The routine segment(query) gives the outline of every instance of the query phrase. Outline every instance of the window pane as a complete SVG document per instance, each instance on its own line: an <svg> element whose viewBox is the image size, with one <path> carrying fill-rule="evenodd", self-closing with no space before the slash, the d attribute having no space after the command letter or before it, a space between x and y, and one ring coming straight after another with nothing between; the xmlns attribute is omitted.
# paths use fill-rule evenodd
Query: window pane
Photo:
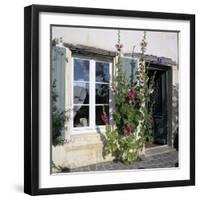
<svg viewBox="0 0 200 200"><path fill-rule="evenodd" d="M105 125L105 123L102 119L103 111L103 106L96 106L96 125ZM109 106L104 106L104 108L108 118L109 120Z"/></svg>
<svg viewBox="0 0 200 200"><path fill-rule="evenodd" d="M96 62L96 82L107 82L108 84L109 80L109 65L108 63Z"/></svg>
<svg viewBox="0 0 200 200"><path fill-rule="evenodd" d="M96 104L109 104L109 85L107 84L96 84Z"/></svg>
<svg viewBox="0 0 200 200"><path fill-rule="evenodd" d="M74 59L74 80L77 81L89 81L89 61L87 60L78 59Z"/></svg>
<svg viewBox="0 0 200 200"><path fill-rule="evenodd" d="M74 115L73 123L74 121L74 127L88 127L89 125L89 106L74 106L74 110L72 111L74 111L73 115L74 113L73 117Z"/></svg>
<svg viewBox="0 0 200 200"><path fill-rule="evenodd" d="M74 87L74 104L89 104L89 85L88 83L80 82L75 82L73 83Z"/></svg>
<svg viewBox="0 0 200 200"><path fill-rule="evenodd" d="M133 85L134 81L135 83L136 77L137 64L136 60L134 60L131 58L122 57L120 58L122 69L122 70L125 74L127 81L128 79L129 84Z"/></svg>

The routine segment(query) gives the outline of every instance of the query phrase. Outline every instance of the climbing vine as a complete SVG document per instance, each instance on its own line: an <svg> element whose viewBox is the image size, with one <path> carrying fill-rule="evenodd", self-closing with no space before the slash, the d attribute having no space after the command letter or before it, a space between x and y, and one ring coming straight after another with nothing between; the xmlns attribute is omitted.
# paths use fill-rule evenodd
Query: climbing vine
<svg viewBox="0 0 200 200"><path fill-rule="evenodd" d="M56 81L54 80L51 87L52 87L51 91L51 95L52 107L51 106L52 112L52 143L54 146L59 145L65 144L63 143L65 142L61 135L62 130L64 130L65 122L70 118L66 115L66 111L65 110L61 111L58 109L56 104L58 96L56 92Z"/></svg>

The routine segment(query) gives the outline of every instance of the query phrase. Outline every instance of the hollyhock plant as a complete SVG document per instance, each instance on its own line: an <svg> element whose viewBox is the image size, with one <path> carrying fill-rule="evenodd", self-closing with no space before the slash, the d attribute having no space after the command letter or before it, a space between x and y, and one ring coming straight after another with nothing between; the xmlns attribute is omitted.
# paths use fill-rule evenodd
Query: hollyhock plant
<svg viewBox="0 0 200 200"><path fill-rule="evenodd" d="M124 134L127 136L131 135L132 131L132 129L129 125L128 127L124 128Z"/></svg>
<svg viewBox="0 0 200 200"><path fill-rule="evenodd" d="M128 94L129 102L131 103L135 103L135 100L137 95L136 91L132 88L130 90L129 88Z"/></svg>
<svg viewBox="0 0 200 200"><path fill-rule="evenodd" d="M152 113L148 110L151 108L151 104L149 94L152 89L154 78L152 82L149 82L148 71L148 63L145 62L145 53L147 45L145 31L141 44L141 55L139 60L139 64L137 68L133 78L135 78L131 82L124 72L123 68L126 67L124 61L122 53L122 46L120 40L120 29L118 32L118 39L116 47L118 58L117 56L116 63L116 72L117 72L113 78L113 82L112 91L114 107L112 114L113 121L112 126L106 125L105 140L103 151L104 157L110 155L119 161L123 162L124 164L128 164L137 159L140 155L144 153L145 143L153 141L153 125L154 127L153 120L151 117ZM102 120L106 123L108 123L108 118L103 111ZM133 59L135 54L132 54Z"/></svg>

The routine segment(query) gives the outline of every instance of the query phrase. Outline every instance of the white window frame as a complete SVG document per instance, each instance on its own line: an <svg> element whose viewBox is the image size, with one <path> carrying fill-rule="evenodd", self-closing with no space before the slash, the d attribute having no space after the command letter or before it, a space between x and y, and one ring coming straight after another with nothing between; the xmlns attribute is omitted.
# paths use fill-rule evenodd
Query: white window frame
<svg viewBox="0 0 200 200"><path fill-rule="evenodd" d="M112 62L105 61L98 59L85 58L76 56L73 56L72 59L72 71L71 69L72 74L71 93L72 110L71 115L71 134L93 133L101 133L105 132L105 125L96 125L96 118L95 109L96 105L105 105L103 104L96 104L95 101L95 85L96 83L100 83L105 84L105 82L97 82L95 81L96 73L96 62L108 63L109 65L109 75L110 77L108 85L109 85L109 121L111 124L112 120L112 94L111 90L112 84ZM86 60L89 61L89 82L88 80L89 86L89 104L85 104L88 105L89 105L89 125L91 126L85 127L74 127L73 122L73 112L74 102L73 104L74 98L74 84L73 86L74 78L74 59ZM88 82L86 81L85 81L86 83Z"/></svg>

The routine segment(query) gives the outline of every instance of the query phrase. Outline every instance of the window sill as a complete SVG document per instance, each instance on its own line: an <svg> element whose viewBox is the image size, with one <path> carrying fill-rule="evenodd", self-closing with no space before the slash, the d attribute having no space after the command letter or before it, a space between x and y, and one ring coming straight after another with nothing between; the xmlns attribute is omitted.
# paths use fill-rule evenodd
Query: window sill
<svg viewBox="0 0 200 200"><path fill-rule="evenodd" d="M84 127L77 128L73 128L71 132L72 135L79 134L85 134L90 133L90 134L92 133L97 134L101 134L105 133L105 126L97 126L96 128Z"/></svg>

